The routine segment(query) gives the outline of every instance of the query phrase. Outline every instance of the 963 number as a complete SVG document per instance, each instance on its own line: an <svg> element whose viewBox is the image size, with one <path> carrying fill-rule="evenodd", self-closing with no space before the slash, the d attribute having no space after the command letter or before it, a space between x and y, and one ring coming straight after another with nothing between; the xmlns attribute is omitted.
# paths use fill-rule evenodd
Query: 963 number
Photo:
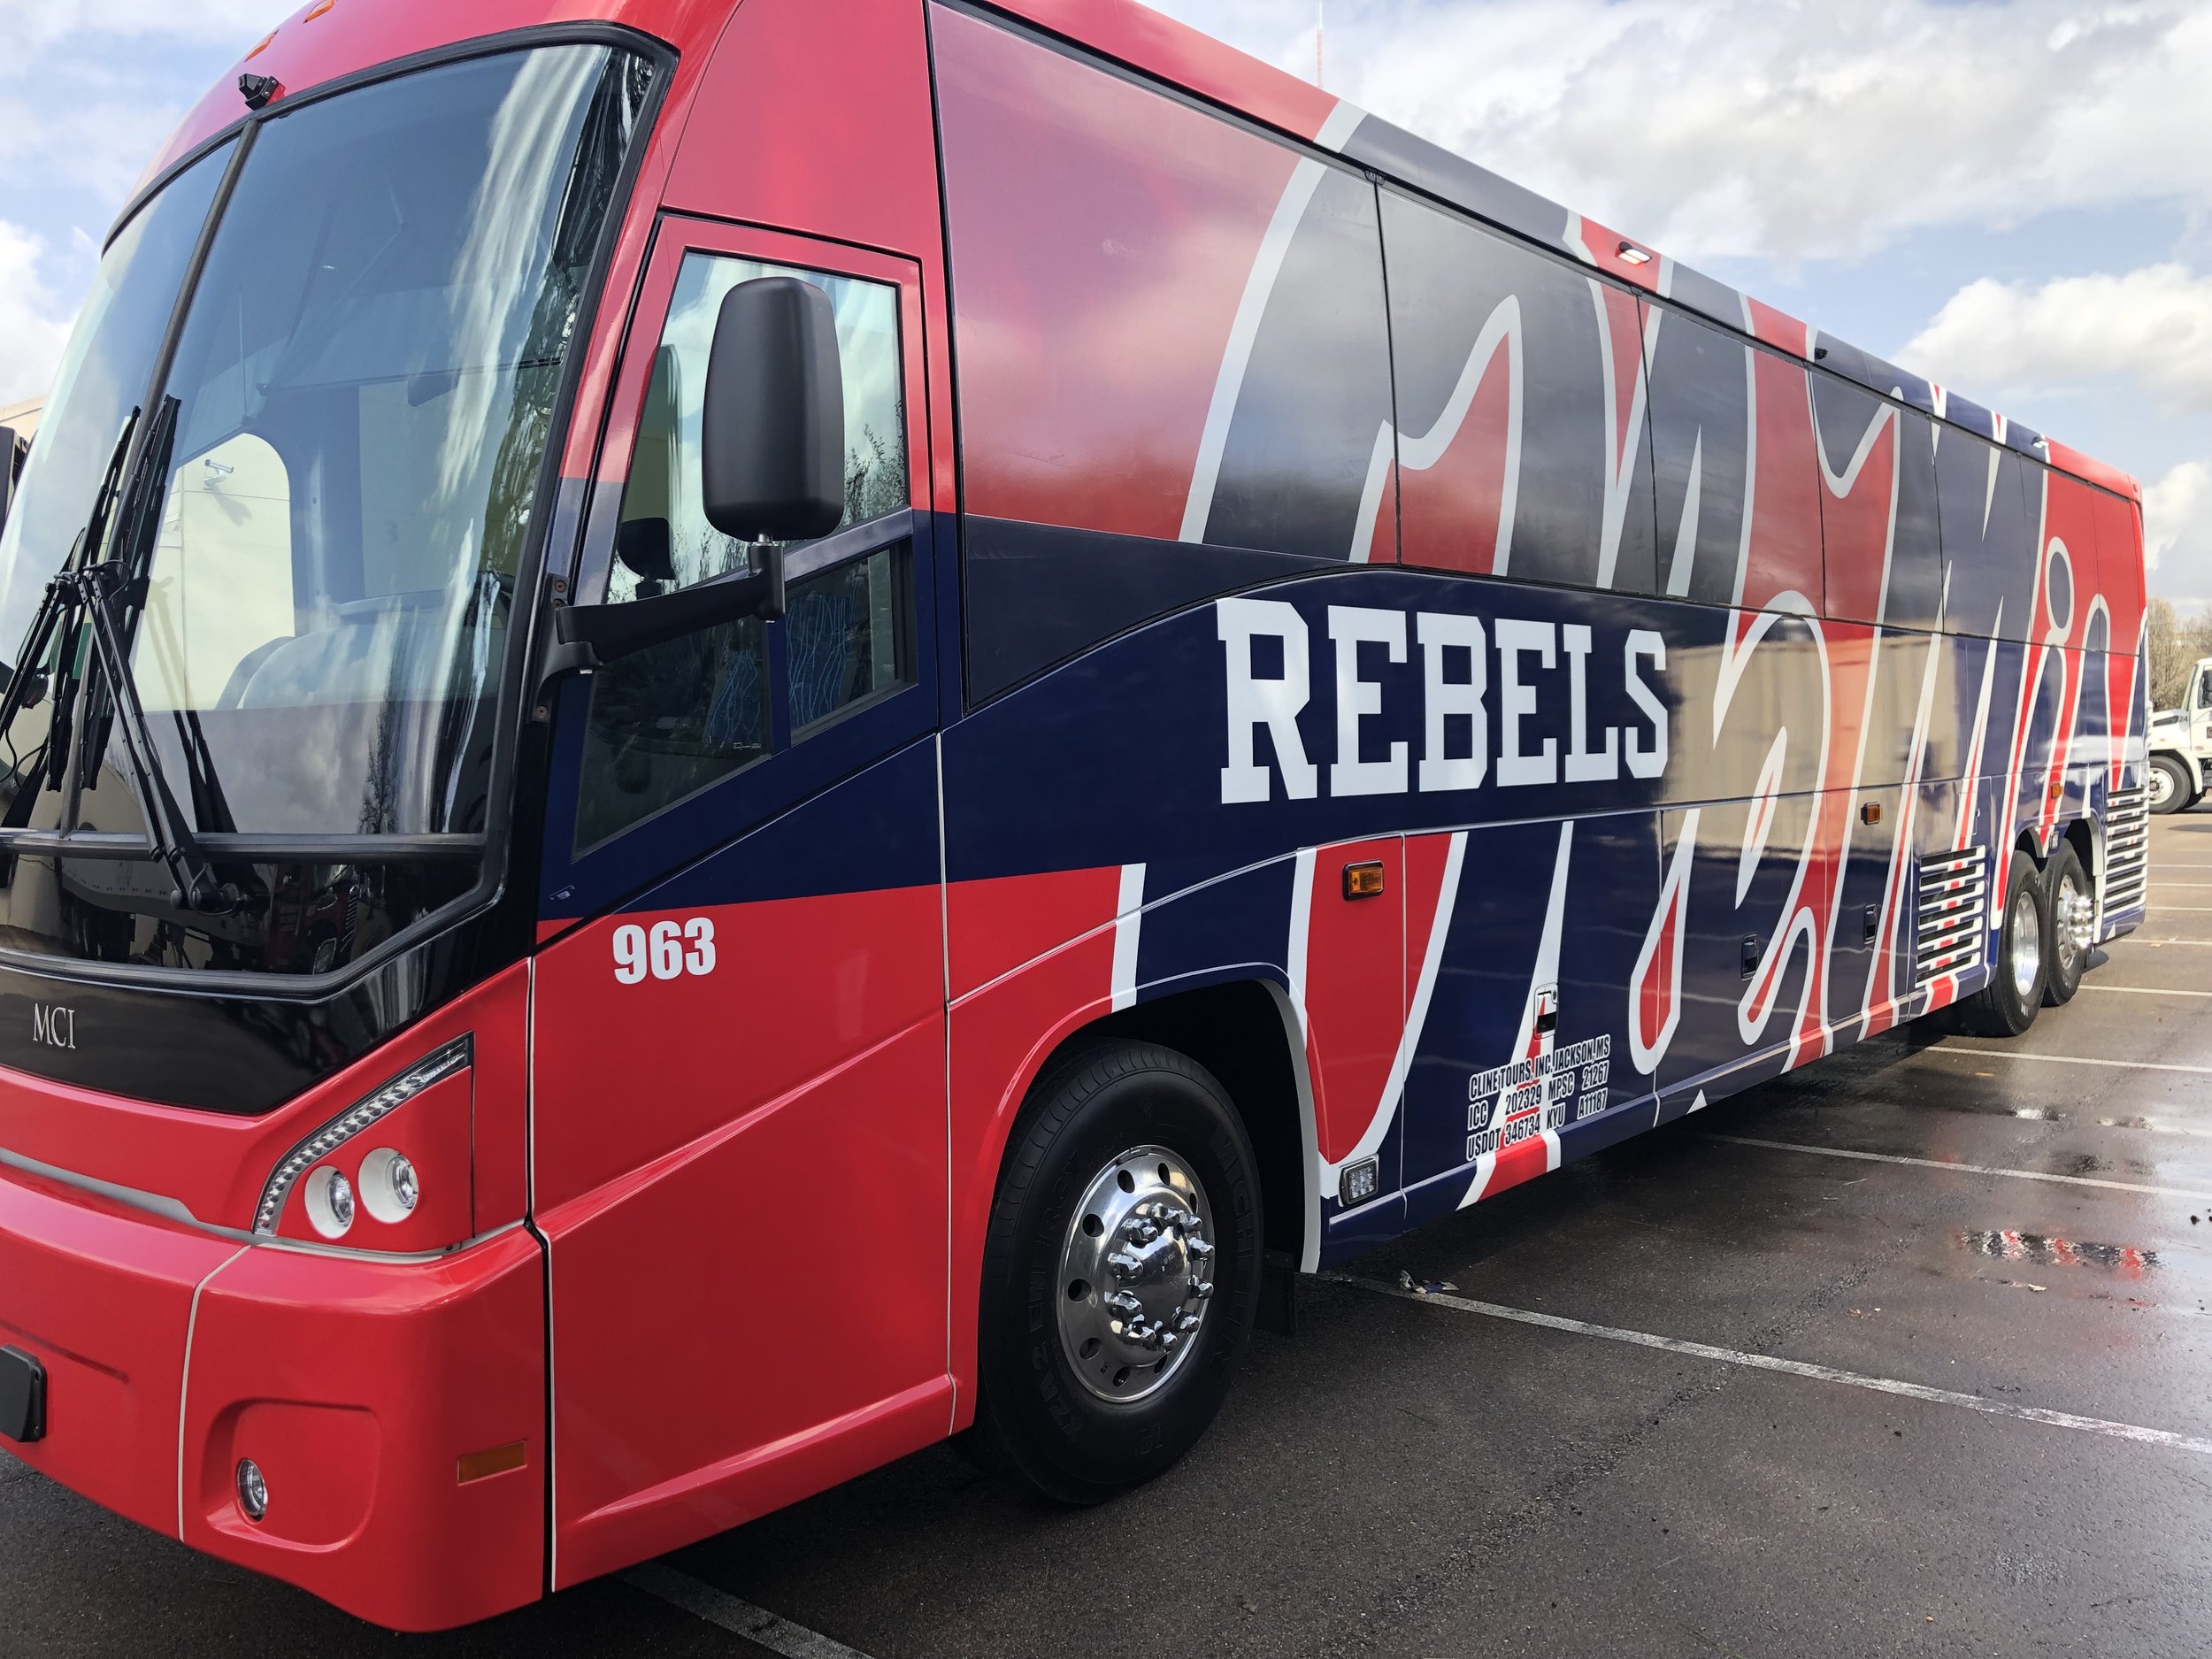
<svg viewBox="0 0 2212 1659"><path fill-rule="evenodd" d="M668 919L654 924L649 930L634 923L618 927L611 937L616 979L623 985L638 984L649 977L662 980L710 974L717 964L712 919L700 916L680 923Z"/></svg>

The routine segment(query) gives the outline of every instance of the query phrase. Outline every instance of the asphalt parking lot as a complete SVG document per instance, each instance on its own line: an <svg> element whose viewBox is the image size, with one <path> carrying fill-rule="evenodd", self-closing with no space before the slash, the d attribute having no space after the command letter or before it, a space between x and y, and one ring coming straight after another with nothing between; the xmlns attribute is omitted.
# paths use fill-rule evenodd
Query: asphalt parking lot
<svg viewBox="0 0 2212 1659"><path fill-rule="evenodd" d="M0 1654L789 1655L2202 1655L2212 1643L2212 809L2154 822L2151 921L2093 971L2081 995L2013 1045L1901 1033L1705 1111L1415 1234L1334 1281L1302 1285L1297 1336L1259 1335L1222 1421L1187 1464L1132 1500L1084 1513L1032 1503L939 1448L656 1565L453 1637L401 1640L118 1520L0 1455ZM1402 1294L1400 1272L1453 1291Z"/></svg>

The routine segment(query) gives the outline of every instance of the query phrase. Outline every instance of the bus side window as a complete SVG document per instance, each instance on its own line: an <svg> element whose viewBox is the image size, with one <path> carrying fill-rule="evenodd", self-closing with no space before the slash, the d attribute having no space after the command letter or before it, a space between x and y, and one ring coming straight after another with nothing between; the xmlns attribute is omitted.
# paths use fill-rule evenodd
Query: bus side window
<svg viewBox="0 0 2212 1659"><path fill-rule="evenodd" d="M1650 402L1656 508L1658 590L1671 596L1724 604L1733 602L1745 543L1743 520L1749 493L1751 403L1748 391L1753 349L1743 341L1671 308L1658 308L1651 338Z"/></svg>
<svg viewBox="0 0 2212 1659"><path fill-rule="evenodd" d="M1402 554L1404 564L1641 593L1655 590L1651 449L1641 406L1617 396L1608 378L1638 373L1647 308L1636 293L1398 194L1385 191L1383 214L1396 381Z"/></svg>
<svg viewBox="0 0 2212 1659"><path fill-rule="evenodd" d="M1947 598L1943 631L1954 634L2023 641L2032 626L2036 581L2035 539L2040 503L2030 501L2031 462L1970 434L1947 426L1937 451L1942 555Z"/></svg>
<svg viewBox="0 0 2212 1659"><path fill-rule="evenodd" d="M1938 522L1933 426L1926 415L1897 405L1832 373L1816 370L1812 374L1818 437L1828 478L1823 510L1828 614L1839 619L1932 632L1940 626L1942 568ZM1863 445L1868 449L1855 478L1850 472Z"/></svg>
<svg viewBox="0 0 2212 1659"><path fill-rule="evenodd" d="M1369 179L978 19L931 8L958 341L966 694L974 702L997 695L1138 624L1259 581L1358 559L1392 562L1398 548L1390 479L1391 360L1375 188Z"/></svg>
<svg viewBox="0 0 2212 1659"><path fill-rule="evenodd" d="M749 765L858 704L913 681L911 562L903 544L854 559L791 586L786 620L772 626L753 617L711 627L613 663L595 674L576 841L586 849ZM846 510L840 532L906 508L910 494L896 289L883 283L693 250L682 263L644 399L618 518L608 603L657 597L746 567L750 553L708 523L703 507L700 449L707 361L722 300L737 284L769 275L795 275L825 289L836 310L846 402Z"/></svg>

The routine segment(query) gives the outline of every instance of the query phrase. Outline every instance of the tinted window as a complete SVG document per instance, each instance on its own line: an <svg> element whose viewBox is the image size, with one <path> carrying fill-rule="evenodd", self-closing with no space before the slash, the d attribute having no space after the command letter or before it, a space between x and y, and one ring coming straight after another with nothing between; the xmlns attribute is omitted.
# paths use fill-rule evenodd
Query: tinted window
<svg viewBox="0 0 2212 1659"><path fill-rule="evenodd" d="M2101 490L2094 490L2092 511L2095 521L2101 591L2110 614L2109 649L2130 656L2139 651L2146 607L2144 554L2139 518L2134 503Z"/></svg>
<svg viewBox="0 0 2212 1659"><path fill-rule="evenodd" d="M119 234L106 250L71 337L18 498L0 539L0 651L11 665L49 579L70 554L78 530L84 526L127 417L144 402L156 350L177 303L179 286L231 154L227 144L176 178Z"/></svg>
<svg viewBox="0 0 2212 1659"><path fill-rule="evenodd" d="M731 288L768 276L795 276L825 290L835 310L844 391L846 527L905 508L910 500L900 355L897 290L889 284L695 251L685 257L656 357L621 509L617 558L606 597L616 603L671 591L744 568L750 557L743 547L714 529L705 519L701 486L700 449L707 362L721 305Z"/></svg>
<svg viewBox="0 0 2212 1659"><path fill-rule="evenodd" d="M1669 595L1721 603L1733 603L1745 549L1744 516L1747 498L1753 348L1741 339L1671 311L1663 311L1651 332L1651 411L1657 516L1659 589Z"/></svg>
<svg viewBox="0 0 2212 1659"><path fill-rule="evenodd" d="M1304 562L1392 555L1389 355L1374 190L1355 174L970 16L941 9L933 14L957 331L964 500L972 523L964 548L970 692L986 695L1150 617Z"/></svg>
<svg viewBox="0 0 2212 1659"><path fill-rule="evenodd" d="M2035 541L2041 500L2037 489L2032 515L2029 480L2032 462L1947 425L1940 429L1936 453L1941 545L1947 596L1944 626L1947 633L2018 641L2028 637L2035 596Z"/></svg>
<svg viewBox="0 0 2212 1659"><path fill-rule="evenodd" d="M1941 627L1944 599L1936 462L1939 440L1935 423L1921 413L1908 410L1900 412L1900 478L1889 582L1884 619L1899 627L1934 631Z"/></svg>
<svg viewBox="0 0 2212 1659"><path fill-rule="evenodd" d="M595 674L578 824L578 845L587 848L763 757L780 745L913 680L911 560L903 541L792 585L783 621L771 626L753 618L710 628L613 663ZM739 283L770 275L796 276L827 291L836 310L847 421L845 526L867 523L907 506L910 494L896 289L887 284L695 251L686 255L655 356L622 503L610 603L649 599L747 567L750 554L707 523L702 505L701 438L707 359L723 298Z"/></svg>
<svg viewBox="0 0 2212 1659"><path fill-rule="evenodd" d="M1747 608L1823 611L1825 605L1821 480L1808 373L1801 362L1770 350L1754 350L1750 360L1755 426L1750 531L1738 602Z"/></svg>
<svg viewBox="0 0 2212 1659"><path fill-rule="evenodd" d="M1932 422L1827 373L1815 373L1813 380L1824 480L1823 521L1827 613L1840 618L1927 630L1939 626L1941 569L1936 499Z"/></svg>
<svg viewBox="0 0 2212 1659"><path fill-rule="evenodd" d="M1643 593L1655 588L1650 454L1641 396L1645 306L1634 295L1477 227L1393 194L1383 197L1397 390L1402 558L1406 563Z"/></svg>

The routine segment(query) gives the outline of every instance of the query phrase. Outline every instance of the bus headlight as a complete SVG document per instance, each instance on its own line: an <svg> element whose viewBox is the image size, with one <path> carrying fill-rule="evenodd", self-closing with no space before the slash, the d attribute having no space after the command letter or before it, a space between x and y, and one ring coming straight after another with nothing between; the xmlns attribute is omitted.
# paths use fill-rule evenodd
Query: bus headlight
<svg viewBox="0 0 2212 1659"><path fill-rule="evenodd" d="M325 1166L311 1174L306 1184L305 1206L311 1224L321 1236L333 1240L342 1237L351 1229L356 1215L356 1195L352 1185L340 1170Z"/></svg>
<svg viewBox="0 0 2212 1659"><path fill-rule="evenodd" d="M384 1224L396 1224L407 1218L415 1210L419 1198L419 1178L411 1160L395 1149L382 1148L371 1152L363 1162L360 1172L360 1199L373 1218Z"/></svg>

